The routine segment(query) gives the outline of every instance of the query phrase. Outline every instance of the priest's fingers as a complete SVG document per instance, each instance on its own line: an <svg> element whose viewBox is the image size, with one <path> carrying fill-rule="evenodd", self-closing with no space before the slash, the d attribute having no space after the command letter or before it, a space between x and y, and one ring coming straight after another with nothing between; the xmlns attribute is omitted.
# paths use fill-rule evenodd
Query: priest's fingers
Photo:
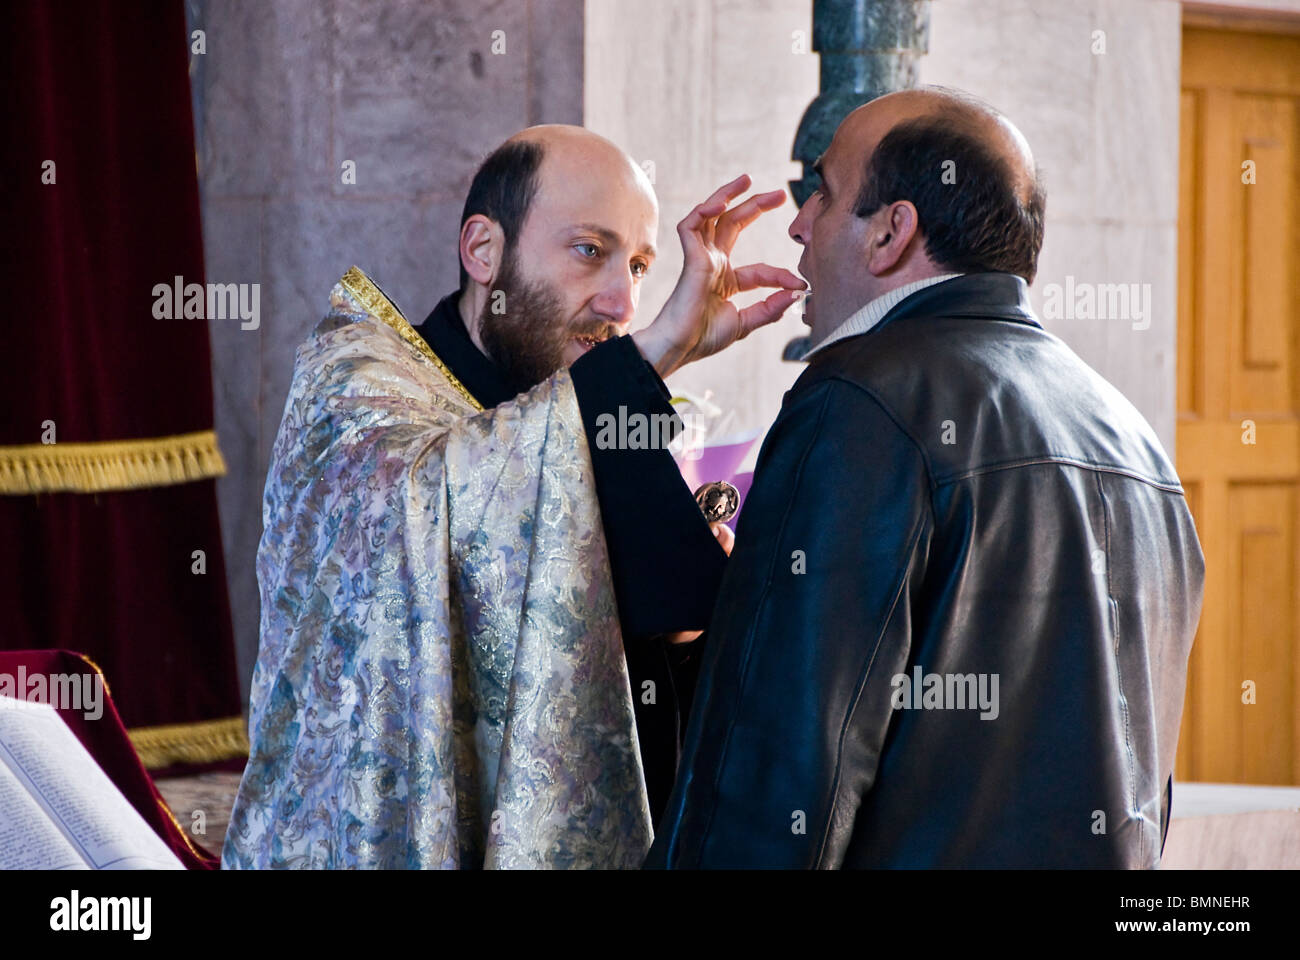
<svg viewBox="0 0 1300 960"><path fill-rule="evenodd" d="M714 240L714 245L729 255L740 232L765 212L780 207L785 201L786 194L783 189L755 195L721 214L717 219Z"/></svg>
<svg viewBox="0 0 1300 960"><path fill-rule="evenodd" d="M677 226L677 231L685 253L695 251L697 255L705 253L703 244L713 244L715 235L715 219L725 212L729 203L750 187L751 179L746 173L719 188L705 201L694 208Z"/></svg>
<svg viewBox="0 0 1300 960"><path fill-rule="evenodd" d="M734 272L739 291L744 291L760 287L778 287L790 290L804 291L807 287L806 281L787 269L759 263L735 268Z"/></svg>
<svg viewBox="0 0 1300 960"><path fill-rule="evenodd" d="M729 556L734 548L735 539L735 535L727 524L719 522L710 523L711 530L725 553Z"/></svg>
<svg viewBox="0 0 1300 960"><path fill-rule="evenodd" d="M799 300L802 295L800 291L781 290L760 301L739 311L740 333L738 339L742 339L758 328L776 321L792 304Z"/></svg>

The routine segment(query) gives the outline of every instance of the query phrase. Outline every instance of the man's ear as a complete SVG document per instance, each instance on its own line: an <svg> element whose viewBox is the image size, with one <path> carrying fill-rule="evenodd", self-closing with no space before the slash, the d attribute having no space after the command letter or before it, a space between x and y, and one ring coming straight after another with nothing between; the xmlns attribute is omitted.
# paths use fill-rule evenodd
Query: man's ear
<svg viewBox="0 0 1300 960"><path fill-rule="evenodd" d="M918 232L919 218L914 205L909 201L897 201L878 211L873 217L869 232L868 259L867 267L874 276L881 276L899 265Z"/></svg>
<svg viewBox="0 0 1300 960"><path fill-rule="evenodd" d="M483 214L474 214L461 227L459 246L461 263L471 279L485 286L490 286L494 280L501 264L504 247L504 237L500 226Z"/></svg>

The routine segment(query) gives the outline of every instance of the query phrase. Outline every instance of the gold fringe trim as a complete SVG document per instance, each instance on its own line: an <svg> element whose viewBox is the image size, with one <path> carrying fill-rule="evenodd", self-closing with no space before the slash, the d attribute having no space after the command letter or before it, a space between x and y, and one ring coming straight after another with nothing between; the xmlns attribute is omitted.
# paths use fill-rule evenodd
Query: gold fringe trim
<svg viewBox="0 0 1300 960"><path fill-rule="evenodd" d="M246 723L242 715L214 720L137 728L127 731L146 769L158 769L175 764L201 764L239 757L247 757L249 750Z"/></svg>
<svg viewBox="0 0 1300 960"><path fill-rule="evenodd" d="M35 444L0 447L0 494L31 494L51 492L95 492L146 488L182 483L225 475L226 465L218 446L215 431L207 430L182 435L138 440L72 443Z"/></svg>
<svg viewBox="0 0 1300 960"><path fill-rule="evenodd" d="M456 391L478 412L485 408L479 403L394 305L362 270L354 265L343 275L340 282L366 311L394 329L399 335L433 363Z"/></svg>

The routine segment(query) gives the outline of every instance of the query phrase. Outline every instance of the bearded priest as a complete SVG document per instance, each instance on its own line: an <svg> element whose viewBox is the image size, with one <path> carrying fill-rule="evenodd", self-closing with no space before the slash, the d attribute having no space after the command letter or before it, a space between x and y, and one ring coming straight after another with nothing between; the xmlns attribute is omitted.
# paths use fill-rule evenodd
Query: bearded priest
<svg viewBox="0 0 1300 960"><path fill-rule="evenodd" d="M417 329L367 275L352 267L331 292L330 310L300 349L265 488L263 534L256 561L263 608L249 719L251 750L222 854L225 868L616 868L641 866L673 780L692 672L691 638L707 625L730 533L712 533L666 449L607 450L595 442L597 418L606 413L672 414L661 378L775 320L797 299L805 283L790 271L760 264L733 268L729 256L740 230L785 199L781 190L737 200L751 185L743 175L694 208L677 226L685 264L673 293L653 323L629 336L642 280L655 259L658 205L645 173L615 145L580 128L548 125L523 130L489 155L470 185L460 232L461 285ZM729 301L740 291L776 287L777 292L741 310Z"/></svg>

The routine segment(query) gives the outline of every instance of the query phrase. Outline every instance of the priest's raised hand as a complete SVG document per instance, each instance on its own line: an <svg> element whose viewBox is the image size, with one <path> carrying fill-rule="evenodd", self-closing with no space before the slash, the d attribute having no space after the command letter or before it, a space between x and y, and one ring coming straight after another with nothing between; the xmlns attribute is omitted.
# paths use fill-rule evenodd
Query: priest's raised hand
<svg viewBox="0 0 1300 960"><path fill-rule="evenodd" d="M749 175L743 175L721 187L705 201L697 206L676 226L684 254L683 269L675 289L652 325L632 335L644 356L664 378L682 365L717 353L765 325L778 320L807 287L806 282L787 269L759 263L735 268L731 263L732 250L742 230L766 212L782 206L786 192L779 190L754 195L733 207L727 206L752 185ZM763 300L742 309L730 302L739 293L759 288L779 288Z"/></svg>

